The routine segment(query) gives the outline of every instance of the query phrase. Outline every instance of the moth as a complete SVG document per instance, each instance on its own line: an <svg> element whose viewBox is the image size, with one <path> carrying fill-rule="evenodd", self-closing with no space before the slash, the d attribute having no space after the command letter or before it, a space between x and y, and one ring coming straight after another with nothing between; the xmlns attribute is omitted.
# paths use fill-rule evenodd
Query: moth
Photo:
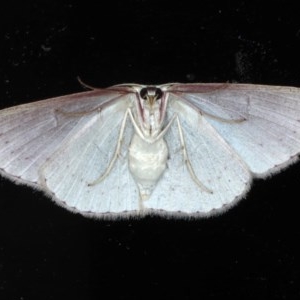
<svg viewBox="0 0 300 300"><path fill-rule="evenodd" d="M15 182L28 185L44 192L58 204L72 211L88 216L111 219L152 214L179 217L202 217L225 211L245 196L254 178L263 178L278 172L298 160L300 149L300 88L243 84L213 83L191 84L172 83L159 85L122 84L103 89L98 89L12 107L0 111L0 174Z"/></svg>

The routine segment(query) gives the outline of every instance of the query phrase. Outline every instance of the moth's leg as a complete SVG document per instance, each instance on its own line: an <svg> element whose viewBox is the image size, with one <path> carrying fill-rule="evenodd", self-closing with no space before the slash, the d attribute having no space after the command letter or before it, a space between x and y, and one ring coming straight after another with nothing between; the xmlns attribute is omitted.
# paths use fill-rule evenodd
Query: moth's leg
<svg viewBox="0 0 300 300"><path fill-rule="evenodd" d="M123 139L124 132L125 130L127 117L130 110L128 109L127 109L121 124L120 131L116 148L113 156L109 163L108 167L107 168L103 174L97 179L94 181L90 183L88 183L88 186L93 186L99 183L106 178L109 174L114 165L120 154L120 150Z"/></svg>
<svg viewBox="0 0 300 300"><path fill-rule="evenodd" d="M132 113L130 109L129 110L128 108L127 113L129 116L136 132L141 138L143 140L145 140L145 138L142 131L139 127L134 118Z"/></svg>
<svg viewBox="0 0 300 300"><path fill-rule="evenodd" d="M177 115L176 118L176 120L177 122L180 140L184 161L191 176L195 183L203 190L208 193L213 193L213 191L207 187L202 183L200 181L197 177L194 171L188 156L184 138L182 127L179 119Z"/></svg>
<svg viewBox="0 0 300 300"><path fill-rule="evenodd" d="M167 132L175 119L178 119L178 117L175 113L169 122L166 126L159 134L155 139L154 142L164 137L164 136Z"/></svg>

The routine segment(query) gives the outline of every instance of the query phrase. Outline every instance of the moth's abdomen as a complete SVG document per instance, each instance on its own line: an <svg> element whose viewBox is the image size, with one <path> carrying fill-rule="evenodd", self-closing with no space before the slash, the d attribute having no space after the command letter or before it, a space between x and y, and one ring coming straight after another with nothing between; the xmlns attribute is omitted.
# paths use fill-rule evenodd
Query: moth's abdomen
<svg viewBox="0 0 300 300"><path fill-rule="evenodd" d="M149 197L157 182L165 170L168 156L168 150L166 142L162 139L160 139L154 143L150 144L141 139L138 135L135 134L132 139L131 144L129 150L129 166L131 173L137 184L139 188L142 199L145 200Z"/></svg>

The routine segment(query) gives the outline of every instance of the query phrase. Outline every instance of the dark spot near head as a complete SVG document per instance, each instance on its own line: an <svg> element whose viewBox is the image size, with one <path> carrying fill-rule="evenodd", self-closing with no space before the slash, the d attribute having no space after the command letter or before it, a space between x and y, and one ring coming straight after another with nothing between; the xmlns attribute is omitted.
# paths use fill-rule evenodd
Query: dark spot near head
<svg viewBox="0 0 300 300"><path fill-rule="evenodd" d="M142 88L140 92L140 95L142 99L146 100L147 98L147 93L148 95L147 88Z"/></svg>
<svg viewBox="0 0 300 300"><path fill-rule="evenodd" d="M145 100L147 100L149 96L155 97L156 100L160 99L162 97L163 93L163 92L160 88L149 86L147 87L145 87L140 90L140 97Z"/></svg>

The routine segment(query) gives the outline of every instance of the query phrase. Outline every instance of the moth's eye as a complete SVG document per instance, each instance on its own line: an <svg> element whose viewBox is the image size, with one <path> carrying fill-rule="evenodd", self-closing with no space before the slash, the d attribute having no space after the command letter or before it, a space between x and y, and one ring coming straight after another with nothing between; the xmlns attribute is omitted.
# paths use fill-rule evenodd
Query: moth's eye
<svg viewBox="0 0 300 300"><path fill-rule="evenodd" d="M142 88L140 91L140 97L145 100L147 100L148 91L147 88Z"/></svg>
<svg viewBox="0 0 300 300"><path fill-rule="evenodd" d="M155 96L156 100L161 99L163 95L163 93L161 89L157 88L155 92Z"/></svg>

